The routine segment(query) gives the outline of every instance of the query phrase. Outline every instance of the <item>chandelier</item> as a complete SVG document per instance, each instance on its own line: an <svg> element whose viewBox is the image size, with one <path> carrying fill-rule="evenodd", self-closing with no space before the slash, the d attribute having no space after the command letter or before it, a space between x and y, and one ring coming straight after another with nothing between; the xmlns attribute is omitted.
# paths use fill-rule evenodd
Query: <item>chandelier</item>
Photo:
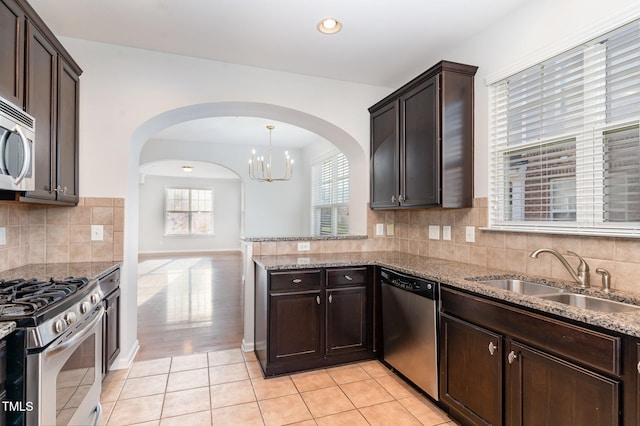
<svg viewBox="0 0 640 426"><path fill-rule="evenodd" d="M256 156L256 151L253 149L251 157L249 160L249 175L251 179L263 182L286 181L291 179L293 171L293 165L294 161L289 156L288 152L285 150L285 171L283 177L274 178L272 174L273 170L272 163L272 131L275 127L272 125L265 126L269 131L269 140L268 163L265 163L265 156Z"/></svg>

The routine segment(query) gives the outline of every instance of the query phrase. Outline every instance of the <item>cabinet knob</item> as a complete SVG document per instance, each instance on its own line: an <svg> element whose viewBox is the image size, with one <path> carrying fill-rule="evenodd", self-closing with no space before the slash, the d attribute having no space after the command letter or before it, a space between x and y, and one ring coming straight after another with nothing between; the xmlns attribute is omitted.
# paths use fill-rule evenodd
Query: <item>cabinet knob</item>
<svg viewBox="0 0 640 426"><path fill-rule="evenodd" d="M511 351L508 356L508 360L509 364L512 364L516 359L517 361L517 356L514 351Z"/></svg>
<svg viewBox="0 0 640 426"><path fill-rule="evenodd" d="M394 194L391 198L391 202L393 202L393 203L397 202L397 199L395 195Z"/></svg>
<svg viewBox="0 0 640 426"><path fill-rule="evenodd" d="M405 201L405 197L403 195L399 195L398 197L398 201L401 203Z"/></svg>
<svg viewBox="0 0 640 426"><path fill-rule="evenodd" d="M320 296L316 296L316 301L319 306L321 302L320 301Z"/></svg>
<svg viewBox="0 0 640 426"><path fill-rule="evenodd" d="M296 278L291 281L295 284L299 284L302 283L303 280L299 278Z"/></svg>
<svg viewBox="0 0 640 426"><path fill-rule="evenodd" d="M490 342L488 348L490 354L493 355L494 355L496 350L497 350L497 345L496 345L492 342Z"/></svg>
<svg viewBox="0 0 640 426"><path fill-rule="evenodd" d="M330 304L331 302L332 304L332 294L330 294L328 299Z"/></svg>
<svg viewBox="0 0 640 426"><path fill-rule="evenodd" d="M352 277L348 275L344 275L344 278L348 281L352 281L353 279Z"/></svg>

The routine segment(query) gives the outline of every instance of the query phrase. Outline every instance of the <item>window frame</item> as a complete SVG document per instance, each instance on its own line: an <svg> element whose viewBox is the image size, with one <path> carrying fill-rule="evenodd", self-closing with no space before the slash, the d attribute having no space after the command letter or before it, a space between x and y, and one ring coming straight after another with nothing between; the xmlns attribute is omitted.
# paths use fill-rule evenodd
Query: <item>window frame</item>
<svg viewBox="0 0 640 426"><path fill-rule="evenodd" d="M640 19L636 18L608 31L602 32L589 40L499 79L488 79L490 128L489 137L489 219L487 230L534 232L566 234L640 237L640 220L626 222L610 220L605 201L608 188L605 173L605 149L607 145L607 135L640 126L640 111L634 111L635 116L620 114L622 118L611 120L607 107L611 102L609 90L617 83L609 83L609 63L608 38L627 27L633 35L640 31ZM581 65L579 70L590 72L584 80L576 82L580 86L579 95L582 100L580 112L588 111L591 116L590 128L583 124L581 128L570 128L566 131L531 140L522 139L522 143L510 143L508 109L504 104L509 102L507 82L511 77L526 76L527 71L540 67L543 71L546 63L569 56L573 52L579 52L576 56ZM523 149L548 146L557 141L574 138L576 145L576 204L576 221L559 220L529 221L518 213L527 206L523 200L521 206L512 206L508 203L515 197L524 200L524 181L520 181L518 175L510 175L508 170L508 154ZM606 66L599 72L589 61L602 61ZM547 205L553 215L552 198L549 194ZM633 76L634 87L638 87L640 76ZM545 118L540 118L536 125L546 125ZM592 96L602 83L602 93ZM527 123L523 121L518 128L526 130ZM634 46L640 47L640 40L633 40ZM551 94L552 89L548 87L541 90ZM545 81L544 70L538 80ZM594 104L587 107L586 99ZM626 203L633 205L637 200Z"/></svg>
<svg viewBox="0 0 640 426"><path fill-rule="evenodd" d="M312 236L334 236L349 235L349 224L350 170L349 162L345 155L341 152L334 152L312 165L311 182L310 230ZM330 223L331 228L330 232L322 232L322 210L325 210L330 209L331 218ZM326 183L329 187L329 198L328 202L316 202L322 196L316 192L321 190ZM330 164L331 171L328 179L322 179L322 172L318 173L317 168L322 168L325 164ZM340 218L347 216L346 224L346 228ZM345 208L347 212L341 214L341 210L344 212Z"/></svg>
<svg viewBox="0 0 640 426"><path fill-rule="evenodd" d="M168 186L164 188L164 195L163 199L164 209L163 232L164 237L215 237L215 207L214 188L210 188L187 186ZM172 210L168 208L168 196L170 190L179 190L188 191L189 197L188 195L189 205L188 210ZM187 215L188 231L187 233L172 233L168 232L169 213L184 213ZM196 210L192 209L192 191L205 191L210 193L211 202L210 211L204 210ZM209 233L193 233L193 214L199 213L209 213L210 218L209 218L211 230Z"/></svg>

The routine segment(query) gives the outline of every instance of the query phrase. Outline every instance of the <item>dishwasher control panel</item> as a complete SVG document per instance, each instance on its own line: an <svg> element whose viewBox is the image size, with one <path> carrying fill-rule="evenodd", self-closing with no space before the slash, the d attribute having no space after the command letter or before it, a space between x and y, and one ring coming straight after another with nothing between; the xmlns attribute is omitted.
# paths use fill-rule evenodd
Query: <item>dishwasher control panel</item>
<svg viewBox="0 0 640 426"><path fill-rule="evenodd" d="M380 273L380 280L382 284L392 285L392 286L432 299L436 299L438 283L436 282L407 275L386 269L381 268Z"/></svg>

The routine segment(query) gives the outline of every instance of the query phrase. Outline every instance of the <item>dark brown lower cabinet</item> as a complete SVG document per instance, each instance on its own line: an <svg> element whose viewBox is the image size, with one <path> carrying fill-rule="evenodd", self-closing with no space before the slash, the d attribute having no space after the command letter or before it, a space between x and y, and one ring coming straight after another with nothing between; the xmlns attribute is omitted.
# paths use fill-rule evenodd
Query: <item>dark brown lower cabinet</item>
<svg viewBox="0 0 640 426"><path fill-rule="evenodd" d="M502 391L503 349L502 336L459 319L443 314L441 318L441 371L440 398L450 409L456 413L456 417L470 424L502 425Z"/></svg>
<svg viewBox="0 0 640 426"><path fill-rule="evenodd" d="M506 425L565 425L569 426L594 425L619 425L620 382L538 350L516 342L511 342L508 349L507 384L506 395L508 399Z"/></svg>
<svg viewBox="0 0 640 426"><path fill-rule="evenodd" d="M453 417L465 425L497 425L520 426L535 425L592 426L635 425L637 405L636 387L637 379L631 372L636 355L628 337L604 330L586 327L576 323L443 286L441 290L440 381L440 399Z"/></svg>
<svg viewBox="0 0 640 426"><path fill-rule="evenodd" d="M256 264L255 285L255 352L266 377L359 360L373 357L372 344L372 268L324 268L280 271L266 269Z"/></svg>
<svg viewBox="0 0 640 426"><path fill-rule="evenodd" d="M103 338L103 374L107 373L120 352L120 323L119 319L120 311L120 299L121 290L118 288L110 294L104 299L105 307L104 325L103 329L104 333Z"/></svg>

